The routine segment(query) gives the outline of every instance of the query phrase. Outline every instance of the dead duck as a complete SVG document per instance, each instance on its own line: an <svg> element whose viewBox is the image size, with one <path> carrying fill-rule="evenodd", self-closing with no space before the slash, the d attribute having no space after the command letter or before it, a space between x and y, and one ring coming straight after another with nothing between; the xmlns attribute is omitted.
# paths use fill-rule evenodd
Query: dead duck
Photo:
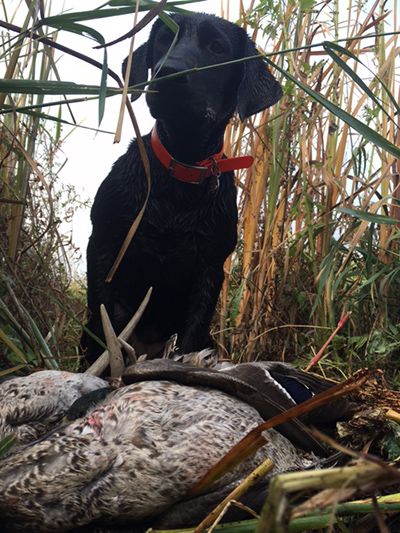
<svg viewBox="0 0 400 533"><path fill-rule="evenodd" d="M197 481L250 430L263 422L270 409L281 408L277 394L288 396L287 390L275 386L273 400L267 395L271 384L251 384L231 370L219 372L188 366L172 361L155 360L147 363L139 363L124 374L123 378L127 385L108 394L101 405L89 414L54 432L40 441L0 461L0 511L5 531L67 531L86 524L107 523L136 523L163 513L180 501L191 487ZM268 444L213 486L212 490L237 483L267 457L275 463L274 473L310 466L310 461L299 455L291 441L276 431L270 429L266 435ZM316 446L306 427L300 422L287 429L306 448ZM250 363L248 370L259 368L258 363ZM263 402L268 403L268 409L261 407Z"/></svg>
<svg viewBox="0 0 400 533"><path fill-rule="evenodd" d="M265 421L332 387L333 382L299 370L288 364L277 362L259 362L219 365L213 356L202 355L201 353L177 357L177 361L166 359L150 361L143 361L139 364L128 367L122 376L122 380L126 384L148 380L173 380L181 384L192 386L203 386L220 390L246 402L257 410ZM326 449L314 438L305 424L320 426L344 417L355 405L345 399L340 399L302 416L301 420L294 418L276 428L295 445L306 451L311 451L321 456L326 455ZM214 362L214 366L210 368L210 360ZM218 371L213 370L217 367Z"/></svg>
<svg viewBox="0 0 400 533"><path fill-rule="evenodd" d="M0 440L11 434L16 434L18 444L25 444L42 437L56 426L74 402L79 398L92 391L108 387L108 383L102 379L94 376L61 371L53 371L49 370L34 373L27 376L9 379L0 383Z"/></svg>

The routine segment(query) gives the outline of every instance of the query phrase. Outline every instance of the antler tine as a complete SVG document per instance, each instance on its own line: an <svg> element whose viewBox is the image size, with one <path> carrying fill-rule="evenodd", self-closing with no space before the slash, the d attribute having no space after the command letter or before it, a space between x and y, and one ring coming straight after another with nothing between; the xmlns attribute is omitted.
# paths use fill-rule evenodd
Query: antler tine
<svg viewBox="0 0 400 533"><path fill-rule="evenodd" d="M100 309L100 313L105 337L109 355L110 371L111 377L120 377L123 372L125 367L122 353L120 344L114 330L104 304L101 304Z"/></svg>
<svg viewBox="0 0 400 533"><path fill-rule="evenodd" d="M120 345L126 352L128 356L130 364L132 364L132 365L137 363L137 358L135 349L127 342L121 338L117 338Z"/></svg>
<svg viewBox="0 0 400 533"><path fill-rule="evenodd" d="M153 288L151 286L146 294L146 295L135 314L118 337L124 340L127 341L135 329L143 314L147 306L150 299Z"/></svg>
<svg viewBox="0 0 400 533"><path fill-rule="evenodd" d="M118 337L126 341L130 337L138 323L143 314L150 299L152 291L152 286L148 291L146 295L138 309L132 318L124 329ZM107 367L109 363L109 354L107 349L85 372L87 374L98 376L102 374Z"/></svg>

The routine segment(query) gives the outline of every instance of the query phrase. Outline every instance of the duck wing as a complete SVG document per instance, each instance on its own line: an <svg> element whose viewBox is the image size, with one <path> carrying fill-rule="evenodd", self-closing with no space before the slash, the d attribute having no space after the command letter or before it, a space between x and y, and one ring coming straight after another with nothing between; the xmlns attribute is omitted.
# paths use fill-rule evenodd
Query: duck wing
<svg viewBox="0 0 400 533"><path fill-rule="evenodd" d="M281 385L294 401L297 404L307 400L314 396L332 388L336 383L330 380L303 371L295 368L288 364L280 362L258 362L254 363L248 363L252 366L252 370L240 369L239 374L246 371L246 381L251 375L253 380L259 379L261 383L268 387L271 380ZM328 424L341 419L348 415L350 411L356 407L355 403L350 401L346 398L341 398L317 408L299 418L306 423L314 425L318 427L324 427ZM248 364L243 365L237 365L238 371L240 366L244 367Z"/></svg>

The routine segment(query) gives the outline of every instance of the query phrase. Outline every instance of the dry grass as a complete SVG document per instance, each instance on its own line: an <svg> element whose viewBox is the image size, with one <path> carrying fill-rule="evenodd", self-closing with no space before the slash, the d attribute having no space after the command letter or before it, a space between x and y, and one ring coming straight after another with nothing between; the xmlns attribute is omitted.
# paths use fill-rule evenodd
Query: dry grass
<svg viewBox="0 0 400 533"><path fill-rule="evenodd" d="M62 360L68 368L77 367L77 340L80 334L79 319L83 318L84 292L73 279L71 261L76 251L69 235L60 233L60 222L69 219L78 207L80 201L73 188L60 183L58 174L63 162L59 152L63 142L61 135L61 107L56 108L55 121L46 121L46 113L41 109L45 99L44 94L30 94L17 84L21 82L47 82L57 74L51 49L34 39L29 27L35 23L34 2L28 2L26 18L20 31L3 31L0 47L3 83L15 83L15 90L0 94L0 107L2 111L0 122L0 253L1 260L0 281L0 335L3 342L0 352L0 365L6 373L27 364L57 368ZM4 13L3 22L12 29L16 12Z"/></svg>
<svg viewBox="0 0 400 533"><path fill-rule="evenodd" d="M399 139L398 126L399 64L397 35L381 35L397 28L397 12L388 12L377 2L367 11L352 2L345 6L333 2L315 4L309 12L302 12L298 4L280 3L273 8L264 8L270 21L265 41L269 59L279 70L274 72L284 85L284 98L275 106L243 125L235 121L228 130L226 142L231 152L244 151L256 157L254 168L238 176L240 216L240 240L237 252L226 264L227 275L221 301L221 318L216 336L223 354L228 353L243 361L264 357L286 360L298 356L310 357L323 343L347 311L352 312L349 324L335 348L336 353L348 344L349 339L364 337L364 346L358 353L365 353L371 330L385 328L398 322L399 265L398 260L398 204ZM259 39L266 24L259 3L242 18L243 23ZM326 108L323 99L360 121L359 131L340 120L336 107ZM391 153L382 148L382 140L389 141ZM311 96L313 90L322 103Z"/></svg>
<svg viewBox="0 0 400 533"><path fill-rule="evenodd" d="M255 155L255 167L238 175L239 241L236 253L226 262L227 274L220 301L219 318L214 324L214 335L222 355L248 361L258 357L291 360L295 357L307 360L321 347L344 315L350 311L351 318L331 345L325 359L337 367L341 357L345 373L365 359L372 364L379 362L376 337L383 330L396 338L398 318L399 274L398 224L400 191L398 185L399 159L399 66L397 36L397 5L389 13L379 1L368 9L350 1L346 8L337 2L315 4L311 2L267 4L253 2L239 17L249 33L265 45L269 60L284 88L284 96L279 104L243 124L234 119L226 133L227 154L248 153ZM12 31L3 33L2 59L5 72L0 103L3 107L0 148L2 249L4 274L14 280L17 299L46 271L40 290L44 293L54 277L59 291L65 295L70 281L66 249L70 244L57 233L62 205L57 182L57 151L62 141L57 115L53 115L54 130L48 134L44 112L45 93L68 94L60 99L60 110L72 121L66 99L99 94L99 119L111 89L106 88L106 64L102 65L104 75L100 89L50 81L59 77L52 57L56 40L53 28L76 29L76 23L89 27L88 16L76 20L69 14L54 17L48 27L37 18L33 2L28 2L27 18L19 32L12 30L12 13L5 18ZM43 336L60 325L66 314L55 307L50 321L33 315ZM23 302L32 312L41 307L41 317L50 301L30 296L34 305ZM399 349L392 339L384 340L388 354ZM41 360L32 335L28 333L36 360ZM40 79L41 88L21 84ZM94 61L64 49L79 60ZM42 34L53 38L40 42L36 37ZM224 15L230 11L229 1L224 3ZM115 73L108 71L109 75L123 85ZM106 41L101 35L95 35L101 45ZM126 13L123 7L109 14Z"/></svg>

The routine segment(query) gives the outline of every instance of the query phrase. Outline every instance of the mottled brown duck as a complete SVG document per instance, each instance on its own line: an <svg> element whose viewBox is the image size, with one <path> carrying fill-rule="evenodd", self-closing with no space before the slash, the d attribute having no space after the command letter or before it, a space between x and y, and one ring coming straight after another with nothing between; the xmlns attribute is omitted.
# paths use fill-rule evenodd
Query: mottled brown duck
<svg viewBox="0 0 400 533"><path fill-rule="evenodd" d="M136 524L166 512L180 502L190 488L249 431L274 413L283 410L288 402L293 404L299 391L312 396L314 386L318 389L324 381L306 378L289 367L279 367L273 371L283 375L296 394L274 379L266 366L255 363L220 372L188 366L172 361L157 360L135 365L123 377L127 385L108 394L99 406L85 416L52 432L46 437L11 454L0 462L0 511L4 531L61 532L89 524ZM263 433L268 443L241 465L214 485L211 490L236 484L268 457L275 465L273 473L303 468L318 463L317 458L306 459L297 451L290 440L274 429ZM285 433L304 448L325 452L299 420L286 427ZM28 378L16 378L5 383L11 390L18 391L20 381ZM35 383L48 377L48 372L34 374ZM191 506L189 502L182 507L185 511ZM52 397L44 393L39 400Z"/></svg>
<svg viewBox="0 0 400 533"><path fill-rule="evenodd" d="M91 392L108 386L107 382L97 377L84 374L48 370L34 373L28 376L10 379L0 382L0 440L10 434L15 434L19 444L31 442L43 436L57 425L74 402L79 398Z"/></svg>

